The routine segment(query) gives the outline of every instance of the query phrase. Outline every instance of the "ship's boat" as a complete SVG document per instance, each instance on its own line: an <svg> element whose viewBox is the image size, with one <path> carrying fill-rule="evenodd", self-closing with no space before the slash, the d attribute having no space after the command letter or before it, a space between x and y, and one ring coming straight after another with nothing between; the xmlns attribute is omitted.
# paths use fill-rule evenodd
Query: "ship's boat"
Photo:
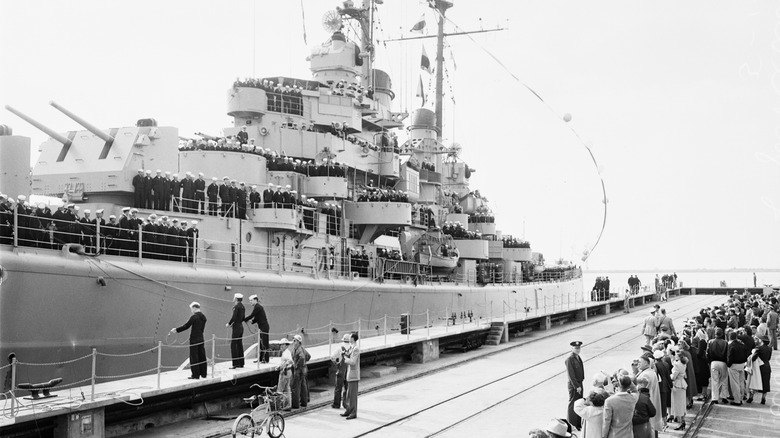
<svg viewBox="0 0 780 438"><path fill-rule="evenodd" d="M16 353L18 374L33 382L63 376L63 387L79 387L95 375L99 382L157 369L158 357L163 368L175 368L187 359L186 336L168 334L189 318L188 304L197 300L208 319L205 334L209 359L230 360L228 323L236 294L257 296L269 319L271 340L300 333L308 346L329 342L337 331L360 330L363 337L397 329L400 314L428 313L445 321L454 312L485 318L509 307L539 308L548 298L567 295L567 303L585 299L580 272L575 266L548 282L535 281L531 247L513 248L492 219L487 201L468 185L473 170L459 157L460 145L442 144L440 114L423 107L410 114L393 110L394 91L389 74L374 67L368 8L347 2L328 15L332 36L309 54L312 78L273 76L236 80L226 92L227 113L234 121L222 134L181 138L178 129L146 117L129 126L100 129L53 101L51 105L84 128L60 134L10 106L6 108L51 136L42 145L32 173L28 172L31 155L30 139L0 127L0 231L0 358ZM258 339L256 326L245 323L244 346L248 348ZM56 197L60 202L33 201L38 196Z"/></svg>

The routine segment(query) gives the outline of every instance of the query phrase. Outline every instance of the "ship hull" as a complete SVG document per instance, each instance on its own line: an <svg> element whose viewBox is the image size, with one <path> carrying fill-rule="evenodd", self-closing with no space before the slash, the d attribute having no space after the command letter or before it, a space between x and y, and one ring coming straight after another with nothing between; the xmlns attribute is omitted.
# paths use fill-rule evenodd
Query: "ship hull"
<svg viewBox="0 0 780 438"><path fill-rule="evenodd" d="M563 305L589 299L579 278L558 283L493 285L482 286L448 283L418 285L390 280L380 283L367 278L337 279L272 272L250 272L173 262L147 261L113 256L89 257L48 250L2 247L0 253L3 280L0 284L0 357L5 358L13 351L22 364L18 368L17 381L41 381L62 376L65 385L88 385L92 372L92 351L96 349L95 373L101 381L157 369L158 353L154 348L162 341L163 346L161 358L164 369L176 368L188 358L187 334L169 335L169 330L185 323L190 315L188 304L198 300L207 319L205 339L217 338L213 351L218 361L230 361L229 333L225 325L230 319L233 293L257 294L268 315L272 340L303 331L306 345L327 343L333 326L341 332L360 329L364 336L371 336L399 329L401 314L411 313L413 327L425 325L427 311L432 323L442 324L447 315L472 312L475 318L499 317L504 308L508 314L529 307L532 313L544 306ZM254 343L256 327L245 325L244 348ZM212 344L206 345L207 355L211 358Z"/></svg>

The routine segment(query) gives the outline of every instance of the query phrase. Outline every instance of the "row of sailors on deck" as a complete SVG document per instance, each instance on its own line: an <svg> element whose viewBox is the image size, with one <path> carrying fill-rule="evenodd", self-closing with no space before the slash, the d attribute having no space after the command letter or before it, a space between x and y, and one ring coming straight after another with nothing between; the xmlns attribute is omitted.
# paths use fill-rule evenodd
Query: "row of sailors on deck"
<svg viewBox="0 0 780 438"><path fill-rule="evenodd" d="M295 95L300 95L303 90L315 91L318 89L306 86L307 84L298 85L297 81L293 82L293 84L284 84L284 82L276 82L266 79L261 80L252 78L248 78L242 81L237 78L234 82L233 86L236 88L241 87L259 88L267 92L278 93L287 93Z"/></svg>
<svg viewBox="0 0 780 438"><path fill-rule="evenodd" d="M469 223L495 223L495 217L490 213L477 213L472 215L469 215L468 220Z"/></svg>
<svg viewBox="0 0 780 438"><path fill-rule="evenodd" d="M443 233L451 236L456 239L481 239L482 235L480 231L474 232L475 231L470 231L466 228L458 221L453 222L451 221L446 221L442 228Z"/></svg>
<svg viewBox="0 0 780 438"><path fill-rule="evenodd" d="M370 187L367 189L362 190L356 201L359 202L409 202L408 196L405 192L398 190L386 188L387 189L379 189Z"/></svg>
<svg viewBox="0 0 780 438"><path fill-rule="evenodd" d="M504 248L530 248L530 243L526 241L510 236L505 236L502 240Z"/></svg>

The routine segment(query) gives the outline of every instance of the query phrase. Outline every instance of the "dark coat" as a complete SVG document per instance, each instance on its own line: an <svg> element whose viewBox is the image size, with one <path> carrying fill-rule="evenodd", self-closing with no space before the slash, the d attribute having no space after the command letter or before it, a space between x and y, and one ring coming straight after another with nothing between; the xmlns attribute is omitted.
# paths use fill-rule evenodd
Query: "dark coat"
<svg viewBox="0 0 780 438"><path fill-rule="evenodd" d="M190 336L189 340L190 344L200 343L204 342L204 337L203 335L207 319L204 314L198 311L192 314L188 321L180 327L176 328L176 332L179 333L188 329L191 328Z"/></svg>

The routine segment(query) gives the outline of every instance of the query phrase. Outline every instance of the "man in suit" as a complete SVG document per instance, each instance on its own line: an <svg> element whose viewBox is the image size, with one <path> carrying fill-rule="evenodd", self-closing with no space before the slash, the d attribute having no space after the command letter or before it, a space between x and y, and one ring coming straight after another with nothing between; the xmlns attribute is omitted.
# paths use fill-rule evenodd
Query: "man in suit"
<svg viewBox="0 0 780 438"><path fill-rule="evenodd" d="M565 364L567 370L568 380L568 390L569 398L567 419L576 429L581 429L581 418L574 411L574 402L583 397L584 366L580 354L582 343L581 341L574 341L570 343L572 350L571 355L566 359Z"/></svg>
<svg viewBox="0 0 780 438"><path fill-rule="evenodd" d="M243 295L239 293L236 293L233 300L234 304L232 314L230 321L226 323L226 327L231 327L231 347L232 367L229 369L243 368L244 364L243 335L243 322L245 318L245 309L242 303L243 299Z"/></svg>
<svg viewBox="0 0 780 438"><path fill-rule="evenodd" d="M269 363L269 335L270 327L263 306L259 304L259 300L257 295L250 295L250 303L252 306L252 313L243 320L248 322L257 324L260 334L260 339L261 345L258 347L261 351L259 359L261 363Z"/></svg>
<svg viewBox="0 0 780 438"><path fill-rule="evenodd" d="M170 334L179 333L188 329L191 329L189 341L190 365L190 369L192 374L188 379L197 379L200 377L207 378L207 364L204 341L204 330L207 319L201 312L200 304L196 302L191 302L190 309L192 314L187 323L177 328L171 328Z"/></svg>
<svg viewBox="0 0 780 438"><path fill-rule="evenodd" d="M350 336L350 348L343 352L342 360L348 365L346 377L347 385L347 402L346 411L340 415L348 420L357 418L358 398L358 385L360 378L360 352L357 344L358 338L357 332L352 332Z"/></svg>
<svg viewBox="0 0 780 438"><path fill-rule="evenodd" d="M625 374L619 377L619 391L606 399L604 406L602 434L602 438L612 438L633 437L633 426L632 421L635 407L638 397L628 392L631 386L631 378Z"/></svg>
<svg viewBox="0 0 780 438"><path fill-rule="evenodd" d="M650 315L645 318L644 324L642 329L642 333L645 337L646 341L645 345L650 345L652 341L655 337L657 333L656 328L657 325L656 312L653 307L650 311Z"/></svg>
<svg viewBox="0 0 780 438"><path fill-rule="evenodd" d="M655 359L646 353L637 360L638 372L636 376L636 380L643 379L647 381L648 396L654 407L656 412L649 420L652 430L659 431L663 430L664 424L664 419L661 410L661 398L659 380L657 372L651 368L651 364Z"/></svg>

